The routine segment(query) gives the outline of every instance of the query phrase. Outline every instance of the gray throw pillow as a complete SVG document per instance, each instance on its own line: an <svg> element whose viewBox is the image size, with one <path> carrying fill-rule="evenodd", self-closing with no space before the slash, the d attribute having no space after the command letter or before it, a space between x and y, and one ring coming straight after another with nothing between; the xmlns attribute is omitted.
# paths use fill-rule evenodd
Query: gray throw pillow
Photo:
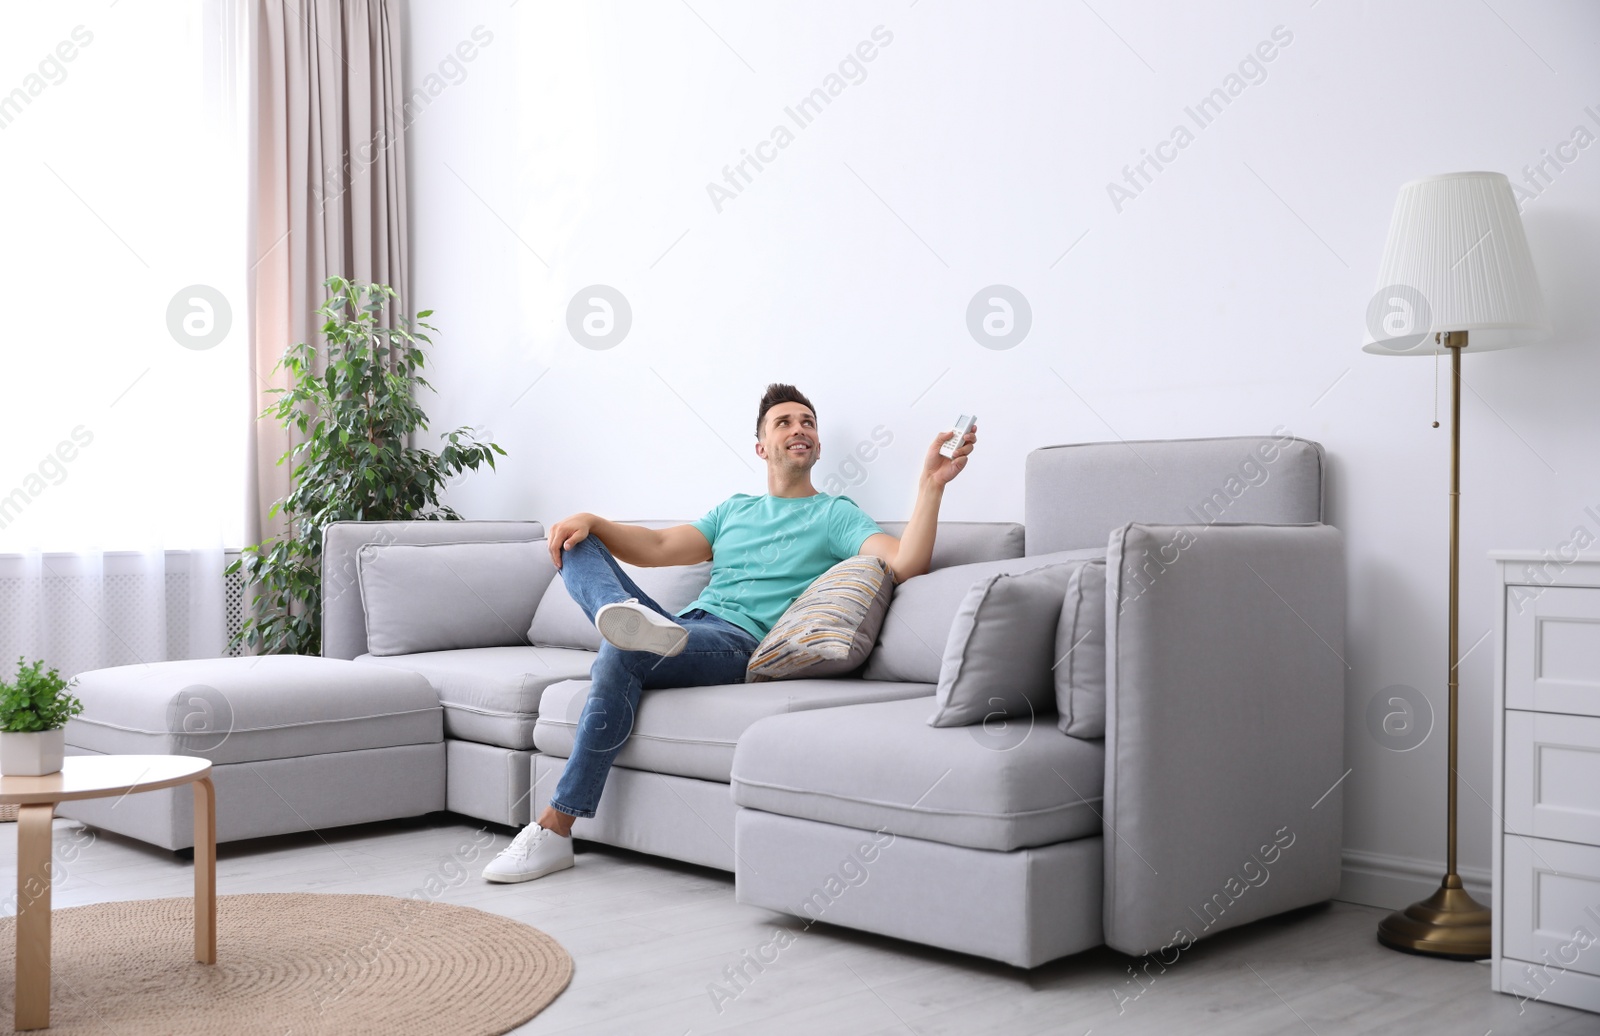
<svg viewBox="0 0 1600 1036"><path fill-rule="evenodd" d="M770 680L843 676L859 668L871 653L895 587L884 560L873 556L859 555L837 563L815 580L784 612L752 654L747 667L746 682L758 682Z"/></svg>
<svg viewBox="0 0 1600 1036"><path fill-rule="evenodd" d="M369 653L384 656L453 649L527 644L526 631L553 571L544 540L515 542L466 542L425 544L371 543L358 549L357 576L365 617Z"/></svg>
<svg viewBox="0 0 1600 1036"><path fill-rule="evenodd" d="M1073 560L1086 560L1105 556L1105 547L1098 547L939 568L898 584L877 643L862 674L865 679L937 684L946 645L956 612L974 583L995 574L1020 572Z"/></svg>
<svg viewBox="0 0 1600 1036"><path fill-rule="evenodd" d="M1058 728L1065 734L1084 739L1099 739L1105 736L1106 690L1106 561L1102 559L1078 567L1069 582L1056 633L1055 694L1058 713Z"/></svg>
<svg viewBox="0 0 1600 1036"><path fill-rule="evenodd" d="M936 728L974 725L992 717L1029 716L1053 709L1055 693L1051 670L1062 603L1072 574L1086 562L1072 561L1023 572L993 574L973 585L957 610L946 645L936 691L936 707L928 722Z"/></svg>
<svg viewBox="0 0 1600 1036"><path fill-rule="evenodd" d="M558 572L545 592L527 630L528 637L534 645L585 649L598 651L601 641L597 630L568 592ZM645 594L670 613L676 614L694 601L709 582L710 562L686 566L642 568L619 562L623 570Z"/></svg>

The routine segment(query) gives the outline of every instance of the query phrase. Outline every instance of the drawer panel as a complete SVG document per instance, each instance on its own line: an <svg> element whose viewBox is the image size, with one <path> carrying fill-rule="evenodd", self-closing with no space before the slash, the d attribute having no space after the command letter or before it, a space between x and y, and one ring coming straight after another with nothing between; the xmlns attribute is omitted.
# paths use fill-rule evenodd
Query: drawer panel
<svg viewBox="0 0 1600 1036"><path fill-rule="evenodd" d="M1600 716L1600 587L1555 587L1544 589L1536 599L1528 600L1525 587L1506 586L1505 699L1506 708Z"/></svg>
<svg viewBox="0 0 1600 1036"><path fill-rule="evenodd" d="M1550 961L1552 965L1592 976L1600 976L1600 847L1504 834L1502 916L1497 917L1503 956L1525 961Z"/></svg>
<svg viewBox="0 0 1600 1036"><path fill-rule="evenodd" d="M1590 976L1540 962L1528 962L1504 958L1501 964L1501 976L1498 991L1516 996L1520 1007L1527 1001L1567 1006L1600 1013L1600 978Z"/></svg>
<svg viewBox="0 0 1600 1036"><path fill-rule="evenodd" d="M1600 718L1510 710L1505 713L1504 786L1503 816L1507 832L1600 845Z"/></svg>

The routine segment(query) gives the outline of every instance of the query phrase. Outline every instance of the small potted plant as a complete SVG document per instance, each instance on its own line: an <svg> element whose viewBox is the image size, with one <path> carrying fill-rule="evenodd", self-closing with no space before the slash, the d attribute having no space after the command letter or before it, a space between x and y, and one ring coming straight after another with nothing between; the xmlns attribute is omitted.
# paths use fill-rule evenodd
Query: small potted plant
<svg viewBox="0 0 1600 1036"><path fill-rule="evenodd" d="M34 776L55 773L63 767L65 742L65 726L69 718L84 711L81 701L67 692L72 684L62 679L57 669L44 670L43 660L28 664L20 657L15 683L0 682L0 775Z"/></svg>

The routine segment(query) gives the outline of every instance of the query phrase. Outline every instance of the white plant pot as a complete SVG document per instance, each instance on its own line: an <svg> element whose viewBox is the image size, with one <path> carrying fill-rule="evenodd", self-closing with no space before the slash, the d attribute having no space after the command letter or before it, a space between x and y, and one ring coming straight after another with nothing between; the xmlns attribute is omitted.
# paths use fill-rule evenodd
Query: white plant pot
<svg viewBox="0 0 1600 1036"><path fill-rule="evenodd" d="M63 768L66 728L61 727L41 732L0 732L0 776L37 776L55 773Z"/></svg>

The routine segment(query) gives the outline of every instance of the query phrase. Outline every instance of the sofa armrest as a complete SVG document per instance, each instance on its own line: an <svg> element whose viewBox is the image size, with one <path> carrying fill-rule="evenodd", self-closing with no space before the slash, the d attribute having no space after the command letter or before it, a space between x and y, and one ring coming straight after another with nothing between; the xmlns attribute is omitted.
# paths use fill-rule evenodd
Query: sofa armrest
<svg viewBox="0 0 1600 1036"><path fill-rule="evenodd" d="M1173 952L1206 935L1334 896L1340 884L1344 707L1346 581L1342 534L1328 525L1146 525L1132 522L1111 535L1107 569L1107 703L1104 855L1104 930L1107 944L1126 953Z"/></svg>
<svg viewBox="0 0 1600 1036"><path fill-rule="evenodd" d="M367 652L365 613L360 594L356 561L359 549L369 544L411 544L477 542L525 542L544 538L544 527L537 521L456 521L418 520L382 522L334 522L325 529L322 562L322 657L352 659Z"/></svg>

